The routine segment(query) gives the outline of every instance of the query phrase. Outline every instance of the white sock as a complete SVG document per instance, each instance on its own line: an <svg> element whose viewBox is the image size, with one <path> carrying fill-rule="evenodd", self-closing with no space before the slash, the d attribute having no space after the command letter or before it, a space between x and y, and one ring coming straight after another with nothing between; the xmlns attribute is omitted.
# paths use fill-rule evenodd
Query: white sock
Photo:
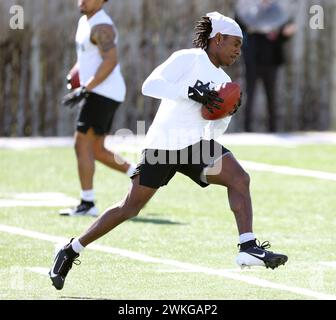
<svg viewBox="0 0 336 320"><path fill-rule="evenodd" d="M254 234L255 233L249 232L247 233L242 234L239 236L239 240L240 244L242 244L249 241L253 240L257 239L256 238Z"/></svg>
<svg viewBox="0 0 336 320"><path fill-rule="evenodd" d="M94 191L93 189L89 190L82 190L80 194L81 199L85 201L92 202L94 202L95 198Z"/></svg>
<svg viewBox="0 0 336 320"><path fill-rule="evenodd" d="M136 165L132 164L131 163L126 173L130 178L133 174L136 168Z"/></svg>
<svg viewBox="0 0 336 320"><path fill-rule="evenodd" d="M73 250L77 253L79 253L85 249L86 248L82 246L82 245L77 238L73 240L71 244Z"/></svg>

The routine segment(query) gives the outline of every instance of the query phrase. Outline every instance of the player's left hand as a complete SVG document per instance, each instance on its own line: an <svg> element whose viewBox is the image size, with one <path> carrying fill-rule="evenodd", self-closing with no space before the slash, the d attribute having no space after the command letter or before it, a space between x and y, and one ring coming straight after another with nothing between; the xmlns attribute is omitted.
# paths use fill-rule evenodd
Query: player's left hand
<svg viewBox="0 0 336 320"><path fill-rule="evenodd" d="M202 104L203 105L207 106L208 110L212 113L212 107L219 109L220 109L220 106L216 103L222 103L223 101L224 100L218 97L218 93L214 90L210 90L209 87L210 82L204 84L199 80L198 79L194 87L189 87L188 94L188 98Z"/></svg>
<svg viewBox="0 0 336 320"><path fill-rule="evenodd" d="M63 97L62 102L62 103L64 106L72 108L79 104L81 101L89 95L89 93L85 87L81 87L74 90L68 94Z"/></svg>

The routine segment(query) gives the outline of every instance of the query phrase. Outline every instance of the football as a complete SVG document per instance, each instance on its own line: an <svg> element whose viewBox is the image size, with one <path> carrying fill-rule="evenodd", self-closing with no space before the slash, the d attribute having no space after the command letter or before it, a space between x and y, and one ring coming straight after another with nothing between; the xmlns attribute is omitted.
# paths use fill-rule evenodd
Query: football
<svg viewBox="0 0 336 320"><path fill-rule="evenodd" d="M69 90L73 90L80 87L79 71L77 67L75 67L68 73L67 78L67 87Z"/></svg>
<svg viewBox="0 0 336 320"><path fill-rule="evenodd" d="M233 112L241 96L241 90L239 84L234 82L228 82L217 86L215 89L218 93L218 97L223 99L223 102L214 102L221 107L219 109L210 106L212 111L212 114L204 104L201 109L202 117L207 120L215 120L223 118L228 116L232 112Z"/></svg>

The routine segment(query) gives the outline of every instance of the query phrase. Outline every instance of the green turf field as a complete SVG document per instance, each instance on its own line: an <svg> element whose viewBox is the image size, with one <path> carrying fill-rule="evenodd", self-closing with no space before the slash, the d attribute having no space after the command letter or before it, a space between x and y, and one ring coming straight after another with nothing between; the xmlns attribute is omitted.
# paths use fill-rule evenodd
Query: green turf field
<svg viewBox="0 0 336 320"><path fill-rule="evenodd" d="M22 230L34 231L50 236L67 237L77 236L94 221L88 217L59 217L56 212L63 207L0 206L0 299L208 299L313 299L336 298L336 253L335 249L336 207L336 181L322 179L249 170L252 179L251 186L254 208L255 233L260 240L270 240L273 249L289 256L289 263L274 270L256 268L241 271L235 264L238 237L233 216L229 209L225 188L213 186L203 190L186 177L177 175L167 187L160 190L137 218L125 223L95 243L107 247L129 250L126 255L87 249L81 256L82 264L71 269L63 291L55 291L49 279L43 272L51 267L53 259L54 245L52 241L36 239L34 235L21 234ZM74 198L79 194L79 189L74 152L71 148L45 148L20 151L0 149L0 200L8 199L19 193L59 192ZM296 147L228 146L240 160L336 173L336 145L306 145ZM127 177L97 164L95 187L99 208L103 209L121 200L128 189L129 181ZM5 227L17 227L18 233L9 233ZM127 158L137 159L135 154L125 154ZM139 261L136 252L145 255Z"/></svg>

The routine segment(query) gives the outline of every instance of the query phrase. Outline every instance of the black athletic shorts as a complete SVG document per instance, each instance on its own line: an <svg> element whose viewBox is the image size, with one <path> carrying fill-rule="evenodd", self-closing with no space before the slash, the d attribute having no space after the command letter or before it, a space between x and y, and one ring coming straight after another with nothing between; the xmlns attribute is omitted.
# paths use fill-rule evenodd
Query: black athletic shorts
<svg viewBox="0 0 336 320"><path fill-rule="evenodd" d="M193 145L191 145L181 150L169 150L147 149L143 150L142 154L142 158L135 171L131 179L133 179L140 174L140 185L156 189L168 184L177 171L189 177L203 188L208 186L201 177L205 168L213 166L213 164L225 154L230 151L214 140L203 140Z"/></svg>
<svg viewBox="0 0 336 320"><path fill-rule="evenodd" d="M92 127L96 135L104 135L108 134L111 129L112 124L115 113L120 103L112 99L107 98L103 96L91 92L86 99L85 99L80 107L79 114L77 120L77 131L85 134Z"/></svg>

